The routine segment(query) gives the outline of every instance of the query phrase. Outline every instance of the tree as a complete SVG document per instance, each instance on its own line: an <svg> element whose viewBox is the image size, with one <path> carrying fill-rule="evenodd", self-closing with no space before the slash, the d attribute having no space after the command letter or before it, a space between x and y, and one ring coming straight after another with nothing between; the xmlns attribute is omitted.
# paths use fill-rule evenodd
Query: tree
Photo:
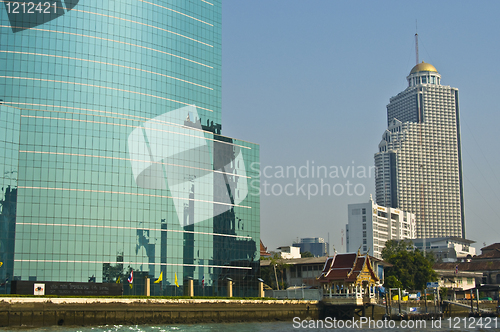
<svg viewBox="0 0 500 332"><path fill-rule="evenodd" d="M301 253L301 258L314 257L314 256L311 252L307 251L304 251L306 252Z"/></svg>
<svg viewBox="0 0 500 332"><path fill-rule="evenodd" d="M265 284L269 285L272 289L286 289L288 285L285 280L286 269L292 265L286 263L284 259L283 260L278 252L273 257L262 260L270 260L269 266L261 268L261 276Z"/></svg>
<svg viewBox="0 0 500 332"><path fill-rule="evenodd" d="M392 287L403 288L409 290L415 290L426 289L426 282L437 281L437 273L431 268L434 261L432 254L426 256L419 250L414 248L413 244L409 240L401 241L390 240L386 242L386 246L382 252L382 258L389 263L393 265L385 274L385 287L394 288Z"/></svg>
<svg viewBox="0 0 500 332"><path fill-rule="evenodd" d="M394 275L391 275L385 278L384 286L387 288L404 288L402 284Z"/></svg>
<svg viewBox="0 0 500 332"><path fill-rule="evenodd" d="M394 240L390 240L385 243L385 246L382 251L382 259L383 259L387 261L392 256L398 253L398 252L411 250L415 249L413 243L409 240L402 240L398 241Z"/></svg>

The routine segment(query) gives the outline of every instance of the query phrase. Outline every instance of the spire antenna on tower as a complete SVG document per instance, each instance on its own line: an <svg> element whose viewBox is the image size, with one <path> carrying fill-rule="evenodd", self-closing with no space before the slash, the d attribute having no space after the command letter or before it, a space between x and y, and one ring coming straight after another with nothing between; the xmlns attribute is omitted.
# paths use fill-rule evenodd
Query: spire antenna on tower
<svg viewBox="0 0 500 332"><path fill-rule="evenodd" d="M416 59L416 65L420 64L419 63L419 58L418 41L418 32L417 19L416 21L416 25L415 42Z"/></svg>

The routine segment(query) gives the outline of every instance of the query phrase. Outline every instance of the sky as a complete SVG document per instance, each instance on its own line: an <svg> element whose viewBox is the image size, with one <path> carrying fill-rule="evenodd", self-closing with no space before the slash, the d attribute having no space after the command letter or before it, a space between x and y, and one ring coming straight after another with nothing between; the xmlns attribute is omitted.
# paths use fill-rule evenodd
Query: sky
<svg viewBox="0 0 500 332"><path fill-rule="evenodd" d="M261 239L270 251L304 237L322 237L340 252L345 252L345 228L348 204L368 202L370 194L375 195L374 174L369 171L386 125L386 106L391 98L406 88L406 77L415 64L415 31L419 36L419 59L435 66L442 77L441 84L459 88L464 184L466 238L477 242L473 245L479 253L482 246L500 242L500 102L500 37L500 1L419 1L253 0L223 0L222 134L260 144L261 174ZM312 165L338 171L338 178L321 179L312 175ZM314 196L314 184L325 189ZM288 175L279 173L281 167L290 171ZM293 167L298 172L302 165L302 172L294 176ZM309 184L311 196L306 191ZM330 196L326 193L329 184Z"/></svg>

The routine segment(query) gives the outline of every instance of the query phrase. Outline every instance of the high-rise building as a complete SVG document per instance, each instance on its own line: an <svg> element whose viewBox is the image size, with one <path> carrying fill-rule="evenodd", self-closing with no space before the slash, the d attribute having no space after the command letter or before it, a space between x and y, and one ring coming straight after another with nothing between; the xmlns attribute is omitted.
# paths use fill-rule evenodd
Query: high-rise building
<svg viewBox="0 0 500 332"><path fill-rule="evenodd" d="M370 200L366 203L348 204L348 224L346 224L346 236L347 252L353 252L359 249L363 252L372 251L374 257L382 259L382 251L387 241L392 240L397 240L414 239L416 236L416 219L415 214L403 211L399 209L395 208L381 206L375 203L370 196Z"/></svg>
<svg viewBox="0 0 500 332"><path fill-rule="evenodd" d="M376 202L380 205L399 208L416 214L417 222L417 236L421 238L434 238L452 236L465 238L465 228L462 175L458 88L441 85L441 76L433 65L423 62L414 66L407 78L408 87L396 96L391 98L387 108L387 117L388 129L384 132L379 147L379 152L375 154L376 178Z"/></svg>
<svg viewBox="0 0 500 332"><path fill-rule="evenodd" d="M4 1L0 9L0 186L0 262L0 283L7 280L86 282L124 282L133 269L136 283L148 276L154 280L162 277L161 283L152 284L151 294L180 295L174 283L181 285L188 278L194 279L195 294L225 295L227 278L234 279L234 296L256 295L259 264L260 214L259 186L254 182L259 174L251 164L259 161L259 145L221 136L221 0L117 1L87 0L55 0L50 3L34 0L34 7ZM142 292L141 287L125 288L125 292Z"/></svg>

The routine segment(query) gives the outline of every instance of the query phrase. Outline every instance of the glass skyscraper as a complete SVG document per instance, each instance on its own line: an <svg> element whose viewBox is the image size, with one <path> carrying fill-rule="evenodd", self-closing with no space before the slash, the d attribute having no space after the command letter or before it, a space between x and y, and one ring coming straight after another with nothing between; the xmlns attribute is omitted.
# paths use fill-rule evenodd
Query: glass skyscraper
<svg viewBox="0 0 500 332"><path fill-rule="evenodd" d="M259 272L260 204L258 177L259 145L221 136L221 0L59 0L54 1L4 1L0 8L0 221L0 280L124 282L134 270L134 288L124 287L126 292L141 294L144 277L163 280L151 286L151 294L180 295L187 278L194 279L195 295L225 295L226 279L235 281L234 296L257 296L257 277Z"/></svg>

